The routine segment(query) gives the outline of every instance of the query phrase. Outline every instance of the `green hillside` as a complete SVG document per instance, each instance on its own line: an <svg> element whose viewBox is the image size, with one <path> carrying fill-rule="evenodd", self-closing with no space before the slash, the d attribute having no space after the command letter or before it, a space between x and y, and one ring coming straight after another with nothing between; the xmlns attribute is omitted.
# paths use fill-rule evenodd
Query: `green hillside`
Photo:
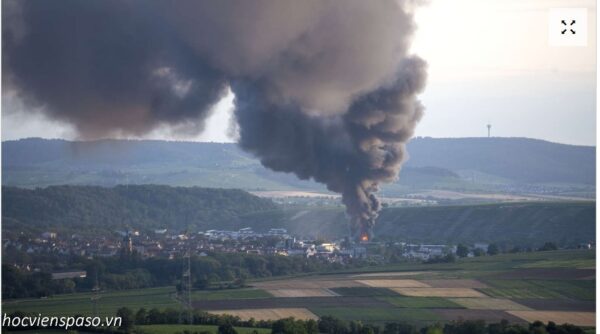
<svg viewBox="0 0 600 334"><path fill-rule="evenodd" d="M188 228L224 228L232 225L243 214L276 210L277 206L271 201L254 196L244 191L232 189L210 189L193 187L145 186L120 186L109 188L90 186L56 186L32 190L9 187L2 187L2 211L3 231L21 229L37 229L58 228L85 231L123 229L127 227L144 229L171 228L182 230Z"/></svg>
<svg viewBox="0 0 600 334"><path fill-rule="evenodd" d="M59 186L30 190L8 187L3 187L2 194L3 211L2 216L4 231L57 228L77 229L85 231L122 229L127 226L141 229L172 228L180 230L190 227L197 230L216 229L238 229L244 227L252 227L259 232L275 227L284 227L297 236L337 238L348 235L347 219L342 207L285 209L268 200L257 197L240 190L234 190L154 186L119 186L111 188L84 186ZM541 202L537 203L511 203L478 205L387 208L382 211L374 231L378 238L411 242L448 243L498 242L520 245L540 245L547 241L553 241L561 245L574 245L595 240L595 202L571 202L559 203Z"/></svg>
<svg viewBox="0 0 600 334"><path fill-rule="evenodd" d="M396 240L419 243L456 243L495 242L509 245L528 246L539 246L548 241L552 241L564 246L595 241L595 202L588 203L521 203L451 206L414 207L404 208L389 208L382 211L374 229L375 236L384 240ZM248 217L248 226L280 224L295 234L313 237L340 237L348 234L347 219L342 208L314 210L293 210L281 214L267 213L257 213Z"/></svg>
<svg viewBox="0 0 600 334"><path fill-rule="evenodd" d="M431 242L438 240L443 240L450 243L457 242L500 242L520 244L532 243L539 245L547 241L553 241L562 245L589 242L595 240L595 203L534 203L496 204L472 206L438 207L395 209L383 212L380 219L380 225L377 231L381 235L407 236L408 240Z"/></svg>

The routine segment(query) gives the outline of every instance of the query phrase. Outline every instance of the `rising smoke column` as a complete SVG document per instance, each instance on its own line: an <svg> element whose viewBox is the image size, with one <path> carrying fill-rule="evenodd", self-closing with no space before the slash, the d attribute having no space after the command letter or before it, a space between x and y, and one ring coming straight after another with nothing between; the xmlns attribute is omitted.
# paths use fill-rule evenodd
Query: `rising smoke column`
<svg viewBox="0 0 600 334"><path fill-rule="evenodd" d="M341 194L351 220L352 234L357 237L364 236L370 237L371 230L380 208L380 203L374 194L380 183L394 181L405 157L405 144L413 134L414 129L423 114L423 108L415 98L415 94L423 89L425 76L425 63L418 58L406 58L400 66L395 81L361 96L355 100L344 114L331 116L316 116L304 113L299 106L292 104L283 106L270 104L260 93L264 91L258 83L233 85L236 95L236 116L240 125L240 146L260 157L262 164L275 171L292 172L302 179L312 178L318 182L326 184L328 189Z"/></svg>
<svg viewBox="0 0 600 334"><path fill-rule="evenodd" d="M50 0L3 1L3 95L16 96L28 106L40 108L50 117L73 124L83 138L93 138L118 135L142 135L160 126L169 125L177 132L200 132L211 107L230 87L235 95L235 114L241 147L257 156L266 167L323 183L332 191L340 193L351 219L353 234L368 234L381 206L374 194L381 183L393 181L397 176L405 155L405 146L422 114L422 108L415 96L425 87L425 62L407 52L415 27L412 15L413 1L309 1L227 0L213 1L191 0L162 1L120 0L85 1L73 0Z"/></svg>

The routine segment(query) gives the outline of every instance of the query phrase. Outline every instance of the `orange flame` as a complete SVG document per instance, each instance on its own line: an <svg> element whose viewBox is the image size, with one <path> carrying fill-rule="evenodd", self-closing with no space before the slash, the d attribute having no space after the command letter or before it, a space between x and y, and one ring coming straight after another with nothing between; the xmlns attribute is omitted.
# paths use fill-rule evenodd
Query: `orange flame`
<svg viewBox="0 0 600 334"><path fill-rule="evenodd" d="M362 240L360 241L365 241L363 242L369 241L369 236L367 234L363 234L360 239Z"/></svg>

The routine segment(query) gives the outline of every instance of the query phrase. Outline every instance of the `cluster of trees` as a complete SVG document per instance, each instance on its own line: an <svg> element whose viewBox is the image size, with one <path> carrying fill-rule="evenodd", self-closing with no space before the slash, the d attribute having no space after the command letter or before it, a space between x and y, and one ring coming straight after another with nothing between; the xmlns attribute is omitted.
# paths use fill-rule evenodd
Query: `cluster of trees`
<svg viewBox="0 0 600 334"><path fill-rule="evenodd" d="M49 273L25 271L6 263L2 265L2 297L7 299L14 298L50 296L55 294L82 291L89 291L93 288L116 290L179 285L184 263L183 259L143 258L137 256L88 259L84 257L74 257L69 260L71 270L86 270L87 278L52 280ZM195 289L219 289L240 287L246 279L341 269L342 265L319 259L298 257L266 256L253 254L233 253L220 253L216 252L203 256L191 257L192 284ZM358 259L344 266L357 267L367 265L367 263Z"/></svg>
<svg viewBox="0 0 600 334"><path fill-rule="evenodd" d="M257 197L241 190L191 187L174 187L155 185L129 185L110 188L91 186L53 186L45 188L25 189L10 187L2 187L2 216L5 230L41 232L49 228L59 233L82 233L86 230L110 233L115 229L124 229L127 224L130 228L151 229L159 228L182 229L193 227L203 230L213 228L233 228L240 224L240 217L251 213L278 210L278 206L270 200Z"/></svg>
<svg viewBox="0 0 600 334"><path fill-rule="evenodd" d="M508 250L500 248L498 244L492 243L487 246L487 251L478 247L473 250L473 255L476 257L483 256L487 254L493 256L502 253L517 253L527 251L534 251L534 249L524 249L520 247L516 246ZM461 257L467 257L470 251L468 247L463 244L458 244L456 252L456 256ZM535 251L546 251L557 250L558 246L553 242L546 242L539 248L535 249Z"/></svg>
<svg viewBox="0 0 600 334"><path fill-rule="evenodd" d="M25 272L13 266L4 264L2 266L2 299L30 297L39 297L53 295L53 294L70 293L75 292L78 285L83 283L84 281L80 279L76 280L53 280L50 273L42 272Z"/></svg>
<svg viewBox="0 0 600 334"><path fill-rule="evenodd" d="M487 255L496 255L501 253L501 249L500 248L497 244L493 243L488 245L487 250L487 251L481 248L477 248L473 249L473 255L476 257ZM465 245L460 243L457 247L456 254L459 257L467 257L470 252L469 248Z"/></svg>
<svg viewBox="0 0 600 334"><path fill-rule="evenodd" d="M356 320L346 321L330 316L324 316L317 320L300 320L289 318L272 321L242 320L237 316L211 314L198 310L187 311L171 309L160 310L155 308L148 310L141 308L136 311L123 307L116 311L116 316L121 317L121 326L117 328L83 328L86 332L127 333L135 332L135 327L141 325L166 324L174 324L187 323L188 315L192 318L193 324L212 325L218 326L218 334L237 334L235 327L270 328L272 334L419 334L585 334L584 330L580 327L569 324L558 325L553 322L544 323L537 321L527 325L510 323L504 319L498 323L487 323L482 320L465 320L454 321L443 324L438 323L419 328L412 323L402 322L389 322L382 326L375 324L366 324ZM194 332L186 331L178 334L211 334L211 332L205 331ZM10 317L28 315L22 312L13 312Z"/></svg>
<svg viewBox="0 0 600 334"><path fill-rule="evenodd" d="M443 256L435 256L430 258L423 262L428 264L441 263L451 263L456 261L456 257L453 253L449 253Z"/></svg>
<svg viewBox="0 0 600 334"><path fill-rule="evenodd" d="M512 324L505 320L498 323L487 323L483 320L477 321L455 321L444 324L434 324L419 328L413 324L405 322L389 322L382 326L371 324L364 324L359 321L345 321L329 316L323 316L318 321L310 320L304 321L291 318L278 320L272 323L272 334L315 334L319 333L334 334L584 334L584 330L580 327L568 324L558 325L552 322L547 324L537 321L528 325Z"/></svg>

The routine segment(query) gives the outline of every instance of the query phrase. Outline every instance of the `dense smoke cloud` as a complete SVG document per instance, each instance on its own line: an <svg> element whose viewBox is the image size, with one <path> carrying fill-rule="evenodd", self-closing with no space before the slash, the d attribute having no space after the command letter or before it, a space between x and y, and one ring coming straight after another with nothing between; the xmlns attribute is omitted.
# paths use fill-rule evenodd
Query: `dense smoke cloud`
<svg viewBox="0 0 600 334"><path fill-rule="evenodd" d="M124 134L141 135L161 125L187 126L199 132L210 108L230 87L234 93L240 145L260 158L264 165L276 171L292 172L302 179L312 178L342 195L356 233L367 233L379 212L379 202L373 194L380 183L394 180L405 157L405 146L422 114L422 109L415 96L425 87L425 62L408 54L409 43L415 29L411 10L414 1L302 1L234 0L208 1L186 0L171 1L111 0L93 1L65 0L61 1L27 0L22 1L3 1L3 93L15 94L31 107L41 107L48 116L71 123L85 139Z"/></svg>

